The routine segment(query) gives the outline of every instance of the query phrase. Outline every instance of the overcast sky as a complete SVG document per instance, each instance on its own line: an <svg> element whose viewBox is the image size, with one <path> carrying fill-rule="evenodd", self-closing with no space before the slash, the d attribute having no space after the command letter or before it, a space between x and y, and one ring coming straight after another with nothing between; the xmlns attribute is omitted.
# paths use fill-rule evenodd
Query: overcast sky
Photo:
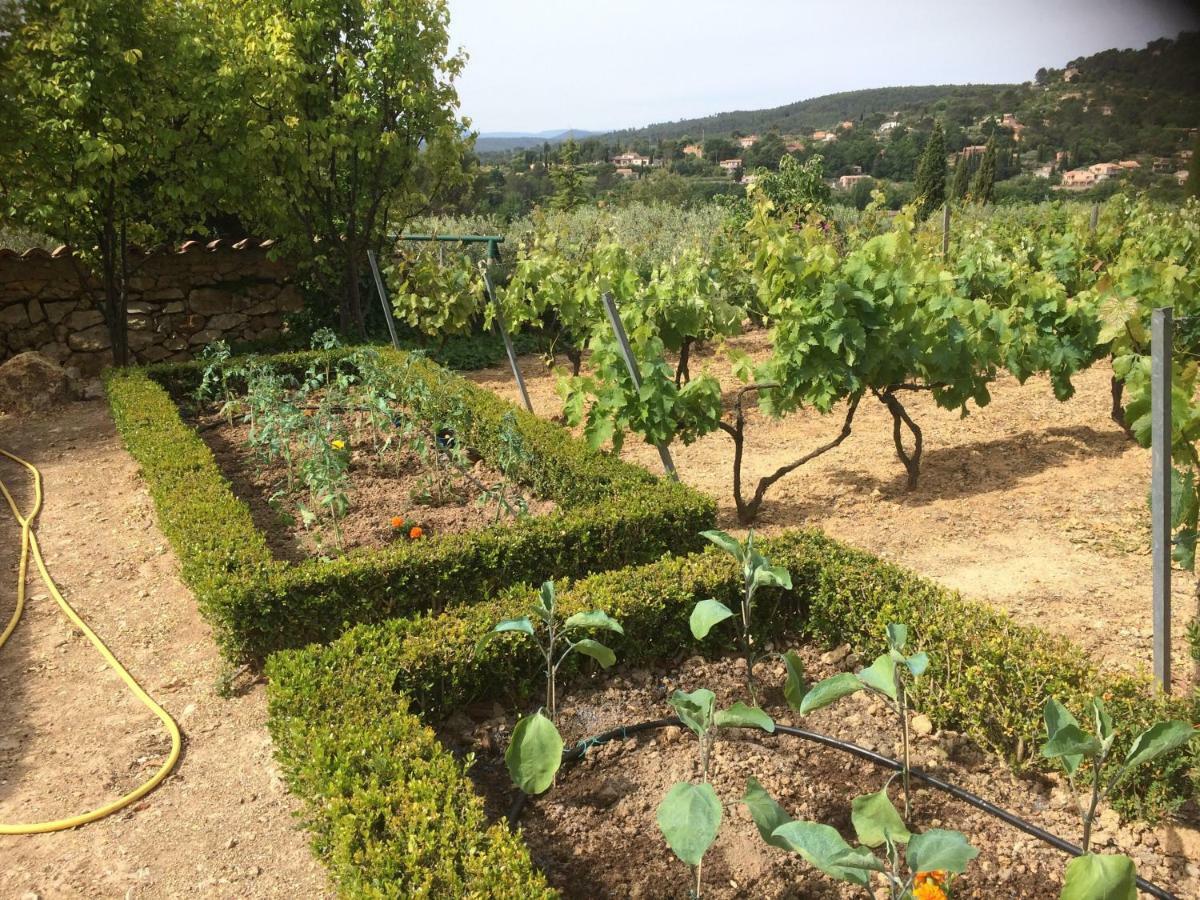
<svg viewBox="0 0 1200 900"><path fill-rule="evenodd" d="M832 92L886 86L948 83L1029 81L1039 66L1061 66L1070 59L1111 47L1143 47L1147 41L1198 26L1195 5L1165 0L882 0L650 0L450 0L452 44L466 48L471 58L458 85L463 111L480 131L532 131L566 128L605 130L742 109L771 107Z"/></svg>

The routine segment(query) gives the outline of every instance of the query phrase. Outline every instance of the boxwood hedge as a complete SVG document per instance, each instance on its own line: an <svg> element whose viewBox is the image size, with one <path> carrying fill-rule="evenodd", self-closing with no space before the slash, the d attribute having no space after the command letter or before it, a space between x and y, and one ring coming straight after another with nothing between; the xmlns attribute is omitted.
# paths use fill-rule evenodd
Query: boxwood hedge
<svg viewBox="0 0 1200 900"><path fill-rule="evenodd" d="M435 422L452 409L468 443L485 458L496 458L506 423L514 424L527 453L517 474L536 493L559 503L553 514L381 549L354 551L331 561L313 559L292 566L273 558L246 505L235 497L206 445L182 418L178 403L200 379L199 363L108 371L105 388L120 435L142 470L156 504L160 523L181 561L183 574L231 660L261 659L274 650L330 640L350 626L478 600L511 583L539 581L545 572L581 575L655 559L667 552L697 548L697 532L713 524L714 501L680 484L657 479L643 470L589 449L562 428L527 413L426 360L389 350L381 354L385 365L424 381L420 413ZM270 358L281 368L298 370L322 356L306 352Z"/></svg>
<svg viewBox="0 0 1200 900"><path fill-rule="evenodd" d="M525 848L484 827L480 802L464 772L424 725L471 701L537 696L541 664L527 641L511 638L491 642L476 655L475 642L495 621L525 611L532 598L528 588L516 587L469 607L352 629L331 645L278 654L269 661L270 726L293 790L305 799L316 846L347 895L402 894L428 885L425 859L440 859L438 890L484 891L506 872L519 872L532 897L545 889L531 872ZM955 728L1018 764L1041 765L1035 750L1042 738L1041 708L1048 695L1056 696L1077 710L1091 693L1102 692L1126 739L1158 718L1196 715L1196 702L1156 696L1147 680L1101 674L1083 651L1061 638L1013 622L1008 616L813 532L792 532L762 543L766 555L792 572L793 591L770 591L760 602L762 639L789 632L828 645L847 642L865 658L886 649L881 637L887 622L906 622L913 641L931 654L931 668L915 692L914 703L940 727ZM733 603L741 576L727 556L711 550L559 584L563 614L598 607L622 620L627 637L606 636L623 663L636 664L677 656L695 646L686 625L694 600L710 596ZM1176 755L1127 786L1119 804L1124 813L1152 817L1196 794L1200 768L1194 751ZM453 835L429 832L427 803L411 798L432 796L456 809ZM724 650L714 634L703 649Z"/></svg>

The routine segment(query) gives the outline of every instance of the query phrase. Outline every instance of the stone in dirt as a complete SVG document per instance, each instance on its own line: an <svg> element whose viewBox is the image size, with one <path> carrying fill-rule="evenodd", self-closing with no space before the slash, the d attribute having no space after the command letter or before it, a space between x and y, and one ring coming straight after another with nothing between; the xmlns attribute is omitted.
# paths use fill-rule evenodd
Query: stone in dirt
<svg viewBox="0 0 1200 900"><path fill-rule="evenodd" d="M47 412L64 405L71 400L71 383L67 371L39 352L31 351L16 355L0 366L0 412L21 416Z"/></svg>

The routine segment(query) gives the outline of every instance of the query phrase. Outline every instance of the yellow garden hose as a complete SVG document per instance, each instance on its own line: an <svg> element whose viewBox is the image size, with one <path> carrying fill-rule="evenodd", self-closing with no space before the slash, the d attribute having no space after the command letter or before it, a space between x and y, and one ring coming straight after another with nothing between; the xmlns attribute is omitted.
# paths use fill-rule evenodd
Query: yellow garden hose
<svg viewBox="0 0 1200 900"><path fill-rule="evenodd" d="M15 629L24 609L28 563L31 554L44 583L69 620L84 633L107 663L117 672L133 694L162 721L170 735L172 744L168 758L154 776L130 793L91 812L53 821L21 824L0 824L0 835L19 835L59 831L97 821L132 804L158 786L174 767L181 752L181 737L178 727L169 714L150 697L81 618L60 593L52 579L44 562L33 526L42 506L43 496L40 472L32 463L0 448L0 454L25 467L33 478L35 497L33 508L28 515L22 515L11 493L0 479L0 489L21 529L21 544L15 612L0 636L0 649Z"/></svg>

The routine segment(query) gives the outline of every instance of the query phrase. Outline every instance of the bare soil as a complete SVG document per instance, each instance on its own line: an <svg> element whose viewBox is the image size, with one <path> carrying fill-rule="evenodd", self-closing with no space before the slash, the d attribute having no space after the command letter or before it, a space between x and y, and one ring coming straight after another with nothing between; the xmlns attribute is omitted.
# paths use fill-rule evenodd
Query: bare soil
<svg viewBox="0 0 1200 900"><path fill-rule="evenodd" d="M1136 446L1109 417L1111 368L1102 362L1075 378L1076 396L1067 402L1056 401L1046 378L1032 378L1023 386L1006 374L993 385L992 403L965 416L938 408L928 394L904 394L903 403L925 434L924 458L919 486L910 492L892 441L892 420L884 406L871 398L863 399L849 440L777 482L769 492L754 529L766 533L799 526L818 527L834 537L912 569L968 596L1006 609L1018 620L1069 636L1109 668L1148 671L1151 661L1151 576L1149 552L1149 452ZM841 406L827 416L805 410L774 421L751 409L748 416L745 479L750 483L834 438L846 411ZM732 498L732 441L721 431L690 444L670 447L682 480L718 499L720 527L741 534ZM1185 638L1186 623L1197 613L1194 576L1177 570L1173 582L1173 686L1184 691L1194 675ZM554 377L537 356L520 360L535 411L549 419L561 415ZM710 371L728 392L739 386L721 349L710 345L692 353L691 372ZM520 402L509 368L500 366L466 375L514 402ZM662 470L656 449L635 439L627 441L620 456L659 474ZM728 343L760 360L770 353L767 333L756 329Z"/></svg>
<svg viewBox="0 0 1200 900"><path fill-rule="evenodd" d="M263 685L255 683L230 700L215 692L224 667L190 592L179 580L178 564L156 523L153 504L134 462L121 447L104 402L90 401L29 421L0 418L0 445L41 467L47 499L37 529L49 569L65 596L131 672L180 724L185 748L176 769L160 787L130 809L70 832L0 838L0 898L146 897L265 898L328 897L334 893L293 816L299 805L288 793L272 758ZM35 575L23 620L0 654L0 822L40 821L88 811L135 788L159 767L170 743L158 720L133 698L87 640L66 621ZM0 530L0 622L6 623L13 610L19 531L4 507ZM4 459L0 474L26 509L33 495L23 470Z"/></svg>
<svg viewBox="0 0 1200 900"><path fill-rule="evenodd" d="M686 898L689 872L667 847L656 825L656 807L674 782L700 780L698 741L689 730L673 727L591 748L580 764L563 769L556 786L528 804L519 822L534 859L565 897ZM831 824L853 843L850 808L853 797L883 788L890 773L838 751L787 736L772 737L753 730L721 730L711 756L710 779L725 808L721 829L703 864L703 895L708 898L838 898L851 896L852 888L829 879L796 856L766 846L742 803L748 777L755 777L793 817ZM955 898L1057 898L1067 856L961 801L914 783L912 827L960 829L981 853L953 886ZM571 690L560 712L560 727L569 745L612 728L674 715L666 700L673 691L706 687L716 692L719 709L746 698L744 660L693 657L660 668L626 670ZM915 723L913 764L1076 843L1081 830L1063 778L1018 776L957 733L931 731L927 720ZM1200 833L1178 827L1121 826L1113 812L1103 812L1094 845L1098 852L1122 852L1134 857L1140 875L1186 899L1200 897ZM775 660L757 665L761 703L778 723L826 733L896 758L900 752L896 718L881 701L861 693L797 720L782 699L783 666ZM502 757L516 719L500 710L480 709L454 714L440 730L444 741L461 752L474 751L479 757L472 774L495 819L508 814L513 790ZM810 648L800 650L812 680L860 665L845 647L822 655ZM899 779L889 790L894 803L903 809Z"/></svg>
<svg viewBox="0 0 1200 900"><path fill-rule="evenodd" d="M347 425L349 458L348 512L341 522L341 551L335 544L334 530L324 516L320 525L305 528L298 511L301 502L312 506L302 488L287 492L287 466L280 460L265 462L247 441L249 426L240 422L230 425L217 415L202 420L200 432L238 496L249 504L255 522L277 558L294 562L318 555L332 555L360 548L379 548L396 541L409 542L412 526L420 526L423 538L474 530L511 520L513 514L487 493L503 484L506 501L519 513L516 501L522 499L530 516L546 515L557 507L553 501L534 497L522 485L508 485L500 472L478 458L468 463L469 477L447 468L444 480L432 481L433 470L417 454L406 448L390 449L382 456L377 454L369 436ZM405 520L400 530L392 526L394 516Z"/></svg>

